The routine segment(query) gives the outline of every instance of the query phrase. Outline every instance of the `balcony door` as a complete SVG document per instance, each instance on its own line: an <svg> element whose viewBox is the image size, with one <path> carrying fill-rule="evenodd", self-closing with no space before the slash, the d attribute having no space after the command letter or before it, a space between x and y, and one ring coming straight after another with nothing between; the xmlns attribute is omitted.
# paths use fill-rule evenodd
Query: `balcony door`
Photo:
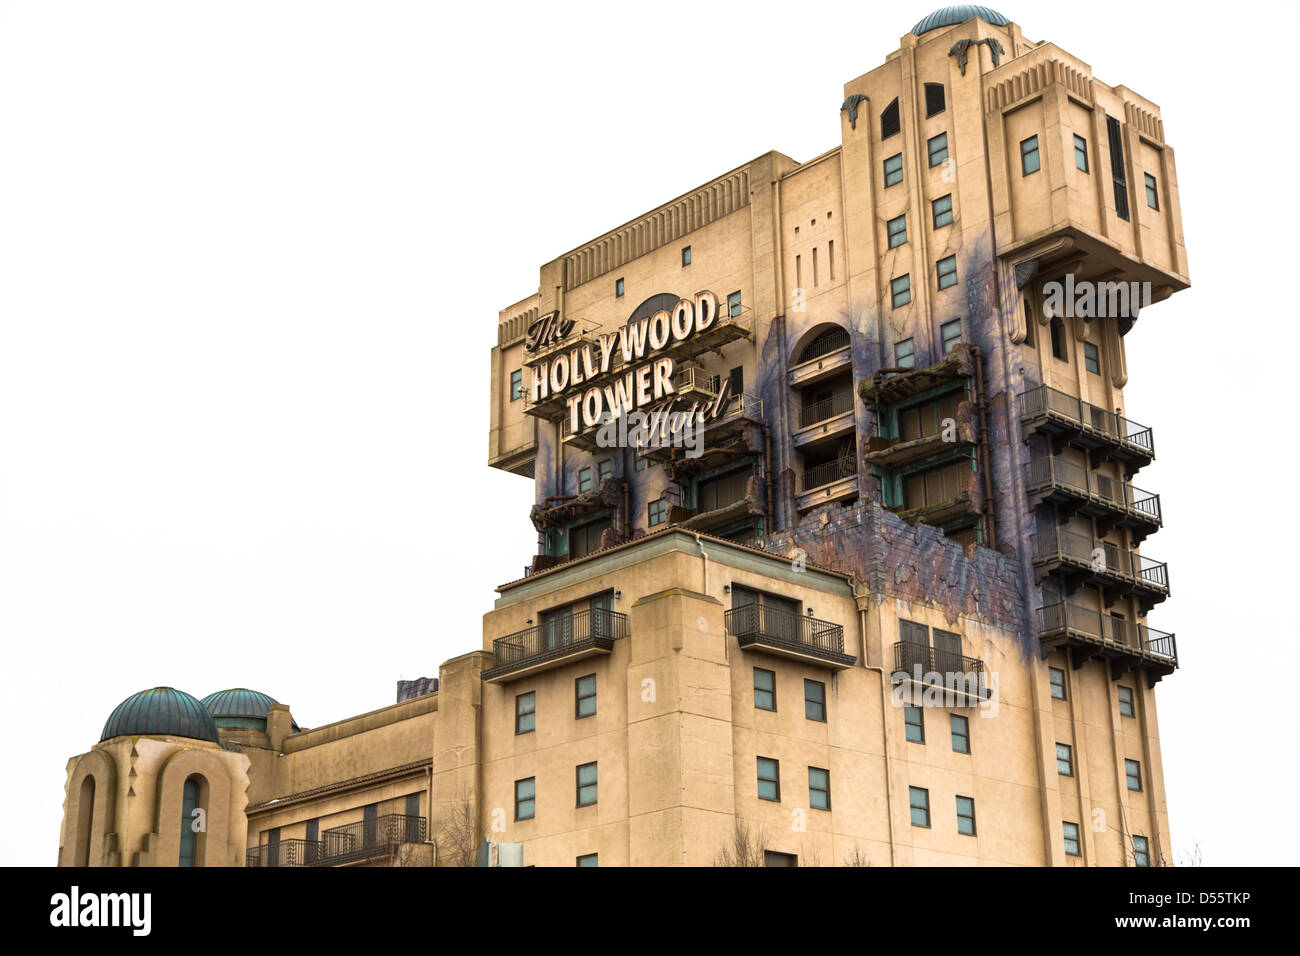
<svg viewBox="0 0 1300 956"><path fill-rule="evenodd" d="M732 586L732 609L746 608L746 613L738 615L740 628L747 633L756 633L769 638L795 643L798 638L799 604L792 600L739 586Z"/></svg>
<svg viewBox="0 0 1300 956"><path fill-rule="evenodd" d="M543 612L541 616L541 646L543 650L551 650L571 644L573 640L573 628L574 622L573 605Z"/></svg>
<svg viewBox="0 0 1300 956"><path fill-rule="evenodd" d="M595 596L590 600L590 637L613 639L613 620L612 616L614 600L613 592L609 591Z"/></svg>
<svg viewBox="0 0 1300 956"><path fill-rule="evenodd" d="M933 633L933 649L935 670L939 673L945 675L962 672L961 635L934 628Z"/></svg>

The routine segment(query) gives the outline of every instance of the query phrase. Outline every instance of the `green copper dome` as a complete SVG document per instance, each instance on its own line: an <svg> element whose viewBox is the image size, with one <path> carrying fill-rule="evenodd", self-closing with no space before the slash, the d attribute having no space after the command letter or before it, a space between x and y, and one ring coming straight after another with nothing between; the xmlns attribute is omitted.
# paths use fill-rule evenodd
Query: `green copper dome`
<svg viewBox="0 0 1300 956"><path fill-rule="evenodd" d="M933 30L963 23L975 17L995 26L1006 26L1009 22L1006 17L991 9L980 5L962 4L948 7L935 11L924 18L913 27L911 32L918 36Z"/></svg>
<svg viewBox="0 0 1300 956"><path fill-rule="evenodd" d="M240 727L264 730L271 707L279 703L271 696L248 688L235 688L215 692L202 699L202 704L212 716L218 727L233 728ZM294 721L292 728L295 733L300 729Z"/></svg>
<svg viewBox="0 0 1300 956"><path fill-rule="evenodd" d="M101 741L121 736L168 735L218 742L217 727L209 713L197 699L188 694L170 687L158 687L131 695L116 707L105 724Z"/></svg>

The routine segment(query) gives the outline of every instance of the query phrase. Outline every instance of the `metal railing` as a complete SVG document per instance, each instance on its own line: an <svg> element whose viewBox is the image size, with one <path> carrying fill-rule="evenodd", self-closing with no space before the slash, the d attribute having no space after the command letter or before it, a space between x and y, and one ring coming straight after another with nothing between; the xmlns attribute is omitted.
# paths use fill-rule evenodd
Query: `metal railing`
<svg viewBox="0 0 1300 956"><path fill-rule="evenodd" d="M1094 572L1127 578L1163 591L1169 590L1167 565L1123 547L1087 536L1056 528L1052 534L1038 534L1036 551L1038 559L1060 559L1086 565Z"/></svg>
<svg viewBox="0 0 1300 956"><path fill-rule="evenodd" d="M617 640L625 638L628 632L627 614L599 608L594 608L559 617L495 640L493 669L519 666L530 662L564 654L602 640Z"/></svg>
<svg viewBox="0 0 1300 956"><path fill-rule="evenodd" d="M802 477L802 490L807 491L856 475L856 463L851 460L847 461L839 459L804 470Z"/></svg>
<svg viewBox="0 0 1300 956"><path fill-rule="evenodd" d="M936 675L946 684L975 689L975 693L982 694L987 686L984 661L963 656L959 652L949 651L914 642L900 641L895 644L895 673L904 672L911 676L920 673L923 682L929 682L926 678Z"/></svg>
<svg viewBox="0 0 1300 956"><path fill-rule="evenodd" d="M1032 489L1050 485L1057 485L1087 496L1096 496L1116 509L1139 514L1161 525L1162 519L1159 495L1145 491L1124 480L1098 474L1088 468L1068 461L1057 456L1048 455L1032 459L1025 464L1026 487Z"/></svg>
<svg viewBox="0 0 1300 956"><path fill-rule="evenodd" d="M690 391L701 392L711 396L716 396L720 386L720 377L708 372L703 368L688 366L677 371L672 380L675 391L680 393Z"/></svg>
<svg viewBox="0 0 1300 956"><path fill-rule="evenodd" d="M847 390L840 392L836 392L829 398L812 403L803 405L800 414L800 427L807 427L826 420L853 409L854 405L852 391Z"/></svg>
<svg viewBox="0 0 1300 956"><path fill-rule="evenodd" d="M748 640L772 641L778 644L835 654L844 654L843 626L763 604L750 604L730 609L724 613L726 630L743 641Z"/></svg>
<svg viewBox="0 0 1300 956"><path fill-rule="evenodd" d="M806 347L800 357L798 364L806 363L843 348L850 344L850 338L848 330L842 329L833 329L821 334Z"/></svg>
<svg viewBox="0 0 1300 956"><path fill-rule="evenodd" d="M398 845L425 842L427 835L427 821L425 817L400 814L388 814L326 830L321 833L320 865L334 865L382 856Z"/></svg>
<svg viewBox="0 0 1300 956"><path fill-rule="evenodd" d="M316 865L321 859L321 841L294 838L279 840L276 845L265 844L247 849L245 867L299 867Z"/></svg>
<svg viewBox="0 0 1300 956"><path fill-rule="evenodd" d="M1104 612L1089 610L1068 602L1046 606L1038 610L1040 635L1072 631L1104 642L1128 647L1137 652L1164 659L1176 664L1177 656L1175 636L1139 623L1118 618Z"/></svg>
<svg viewBox="0 0 1300 956"><path fill-rule="evenodd" d="M1115 442L1129 447L1149 457L1154 456L1152 429L1130 420L1119 414L1085 402L1081 399L1044 385L1021 394L1022 419L1032 419L1044 416L1054 416L1065 419L1082 427L1102 434Z"/></svg>

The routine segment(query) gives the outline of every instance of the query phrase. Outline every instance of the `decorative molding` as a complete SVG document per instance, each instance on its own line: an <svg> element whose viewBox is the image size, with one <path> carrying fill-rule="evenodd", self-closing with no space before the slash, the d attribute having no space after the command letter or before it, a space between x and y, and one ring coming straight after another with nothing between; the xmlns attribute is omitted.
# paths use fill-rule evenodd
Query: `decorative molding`
<svg viewBox="0 0 1300 956"><path fill-rule="evenodd" d="M1163 124L1158 116L1130 101L1124 103L1126 121L1130 127L1137 129L1141 135L1160 145L1164 145Z"/></svg>
<svg viewBox="0 0 1300 956"><path fill-rule="evenodd" d="M847 112L850 123L851 129L856 129L856 122L858 114L858 109L860 104L869 101L867 96L860 94L854 94L846 98L840 109L841 112Z"/></svg>
<svg viewBox="0 0 1300 956"><path fill-rule="evenodd" d="M986 108L989 113L1005 111L1033 97L1040 96L1047 87L1056 84L1064 87L1069 94L1090 107L1094 104L1090 76L1060 60L1052 58L1039 61L1020 72L991 86L987 92Z"/></svg>
<svg viewBox="0 0 1300 956"><path fill-rule="evenodd" d="M965 76L967 63L969 47L985 44L989 47L994 68L998 67L1000 63L1000 56L1006 52L998 39L994 37L986 37L978 40L970 39L963 39L956 42L949 51L949 56L955 56L962 76Z"/></svg>

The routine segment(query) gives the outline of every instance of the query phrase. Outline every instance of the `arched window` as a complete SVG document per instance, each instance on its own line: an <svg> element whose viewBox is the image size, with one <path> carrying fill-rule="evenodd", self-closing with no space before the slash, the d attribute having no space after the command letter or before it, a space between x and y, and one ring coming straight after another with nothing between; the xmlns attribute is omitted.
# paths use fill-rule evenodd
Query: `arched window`
<svg viewBox="0 0 1300 956"><path fill-rule="evenodd" d="M1064 361L1068 359L1066 343L1066 332L1063 320L1058 317L1053 317L1050 323L1051 346L1053 358Z"/></svg>
<svg viewBox="0 0 1300 956"><path fill-rule="evenodd" d="M821 332L803 349L798 358L796 364L810 361L849 345L850 341L849 333L841 327L834 327Z"/></svg>
<svg viewBox="0 0 1300 956"><path fill-rule="evenodd" d="M926 114L927 118L944 112L946 108L944 85L937 83L925 83L924 88L925 92Z"/></svg>
<svg viewBox="0 0 1300 956"><path fill-rule="evenodd" d="M881 114L880 120L881 126L881 140L886 139L900 132L901 128L899 108L899 102L896 97Z"/></svg>
<svg viewBox="0 0 1300 956"><path fill-rule="evenodd" d="M74 865L87 868L90 864L90 854L93 829L93 816L95 793L95 778L89 774L82 781L79 793Z"/></svg>
<svg viewBox="0 0 1300 956"><path fill-rule="evenodd" d="M178 865L182 867L202 866L203 829L201 822L205 814L194 812L203 809L203 779L196 774L187 778L183 786L181 819L180 824L180 844Z"/></svg>

